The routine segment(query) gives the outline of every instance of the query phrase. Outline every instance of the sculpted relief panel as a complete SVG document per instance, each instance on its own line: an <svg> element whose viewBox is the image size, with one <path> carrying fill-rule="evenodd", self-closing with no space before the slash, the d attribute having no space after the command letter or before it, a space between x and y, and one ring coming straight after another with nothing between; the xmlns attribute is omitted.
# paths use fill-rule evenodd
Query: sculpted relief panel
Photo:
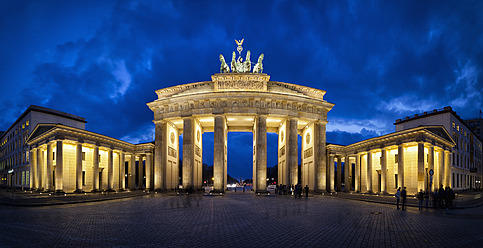
<svg viewBox="0 0 483 248"><path fill-rule="evenodd" d="M255 99L252 97L246 98L237 98L230 100L225 99L205 100L199 100L191 102L175 103L170 104L159 107L157 113L161 119L165 115L171 115L177 113L182 114L188 111L200 111L204 113L211 113L214 109L227 108L253 108L253 112L258 112L258 109L268 109L286 111L285 115L290 113L294 114L301 113L320 115L324 115L326 112L322 107L318 107L314 105L305 103L299 103L295 101L287 101L271 99L264 100L262 99ZM227 111L228 114L231 111Z"/></svg>

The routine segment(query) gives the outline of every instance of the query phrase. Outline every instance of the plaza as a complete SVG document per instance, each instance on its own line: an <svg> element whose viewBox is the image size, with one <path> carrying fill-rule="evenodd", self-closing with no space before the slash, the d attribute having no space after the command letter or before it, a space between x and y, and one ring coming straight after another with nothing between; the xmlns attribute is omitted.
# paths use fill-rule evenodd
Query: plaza
<svg viewBox="0 0 483 248"><path fill-rule="evenodd" d="M482 207L434 211L428 210L419 211L414 206L405 211L397 211L394 205L356 201L327 195L312 195L307 199L295 199L289 196L256 196L251 193L229 193L223 196L181 195L152 193L136 197L103 202L81 203L55 206L35 207L16 207L0 206L0 238L2 246L31 247L95 247L106 246L129 247L225 247L229 246L256 247L268 246L273 247L449 247L465 247L478 246L483 240L480 231L483 226Z"/></svg>

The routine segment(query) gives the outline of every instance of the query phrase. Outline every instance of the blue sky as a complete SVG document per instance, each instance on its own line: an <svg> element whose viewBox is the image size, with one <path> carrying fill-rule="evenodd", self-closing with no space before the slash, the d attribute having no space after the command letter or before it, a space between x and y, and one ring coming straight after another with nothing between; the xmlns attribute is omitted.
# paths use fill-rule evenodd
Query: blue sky
<svg viewBox="0 0 483 248"><path fill-rule="evenodd" d="M483 66L483 1L185 1L16 1L0 1L0 130L5 130L31 104L52 108L84 117L88 122L85 129L134 143L151 141L154 133L153 114L145 104L156 99L155 90L179 84L209 80L212 74L219 72L219 53L227 57L237 48L234 39L244 38L243 48L252 52L252 59L264 52L264 72L270 75L272 80L300 84L328 91L324 98L336 106L328 113L327 141L331 143L348 144L394 131L394 120L410 115L450 105L462 118L475 117L483 106L483 84L481 78ZM234 133L229 135L229 174L238 177L251 178L251 133ZM206 163L212 164L212 135L205 134L204 158ZM276 156L269 155L268 166L276 165ZM276 147L269 147L269 153L276 153ZM269 141L277 138L268 135Z"/></svg>

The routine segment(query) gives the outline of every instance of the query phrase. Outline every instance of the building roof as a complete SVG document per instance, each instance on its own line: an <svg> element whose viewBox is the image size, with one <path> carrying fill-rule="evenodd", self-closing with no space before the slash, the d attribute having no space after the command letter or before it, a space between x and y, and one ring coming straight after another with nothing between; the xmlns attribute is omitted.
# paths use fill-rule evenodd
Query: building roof
<svg viewBox="0 0 483 248"><path fill-rule="evenodd" d="M30 105L17 119L4 133L0 135L0 140L5 135L19 122L27 115L32 111L44 113L61 117L66 118L85 123L87 123L86 119L75 115L60 111L44 107L34 105Z"/></svg>
<svg viewBox="0 0 483 248"><path fill-rule="evenodd" d="M111 137L85 130L60 124L41 123L36 126L26 141L29 146L41 144L55 139L65 139L93 144L101 145L115 149L123 150L127 152L142 151L151 151L154 147L153 142L149 142L135 145L128 142L116 139Z"/></svg>
<svg viewBox="0 0 483 248"><path fill-rule="evenodd" d="M364 151L375 149L381 149L382 147L395 146L403 143L418 142L423 142L432 143L441 147L444 149L448 149L456 145L452 138L443 126L431 125L433 126L421 126L403 130L381 136L372 138L344 146L332 144L328 144L329 150L340 151L345 153L349 152Z"/></svg>
<svg viewBox="0 0 483 248"><path fill-rule="evenodd" d="M410 117L408 116L403 119L397 119L394 124L395 125L411 121L418 119L427 118L425 117L437 115L445 113L450 113L460 121L462 125L464 125L469 131L473 133L473 134L477 139L481 141L478 135L470 128L468 126L465 120L463 120L454 110L453 111L451 106L447 106L442 109L435 109L432 111L428 112L424 112L420 114L415 114L414 116Z"/></svg>

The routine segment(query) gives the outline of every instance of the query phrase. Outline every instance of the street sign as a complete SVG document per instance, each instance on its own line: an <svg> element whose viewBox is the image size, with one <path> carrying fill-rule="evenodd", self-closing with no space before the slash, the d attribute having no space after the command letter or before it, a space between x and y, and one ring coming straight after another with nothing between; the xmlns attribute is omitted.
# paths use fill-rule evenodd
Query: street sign
<svg viewBox="0 0 483 248"><path fill-rule="evenodd" d="M434 172L433 169L430 169L429 171L429 175L432 176L433 176Z"/></svg>

